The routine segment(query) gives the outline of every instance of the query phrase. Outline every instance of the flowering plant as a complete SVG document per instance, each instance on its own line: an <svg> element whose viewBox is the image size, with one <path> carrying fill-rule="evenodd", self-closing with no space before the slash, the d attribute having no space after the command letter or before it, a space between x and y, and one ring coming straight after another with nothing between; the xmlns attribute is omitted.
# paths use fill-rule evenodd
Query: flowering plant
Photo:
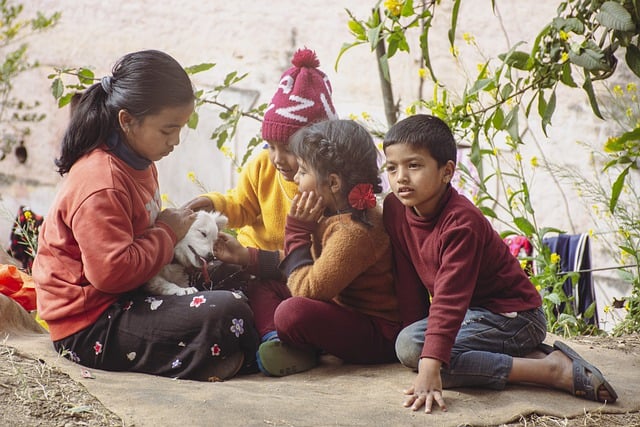
<svg viewBox="0 0 640 427"><path fill-rule="evenodd" d="M372 208L376 206L376 199L373 190L373 184L358 184L353 187L348 196L348 200L350 205L354 208L358 210L363 210Z"/></svg>

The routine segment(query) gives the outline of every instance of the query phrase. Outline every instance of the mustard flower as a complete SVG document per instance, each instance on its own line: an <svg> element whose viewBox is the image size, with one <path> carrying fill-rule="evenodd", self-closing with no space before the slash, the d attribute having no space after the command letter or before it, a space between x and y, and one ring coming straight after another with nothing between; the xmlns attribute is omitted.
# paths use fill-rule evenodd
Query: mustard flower
<svg viewBox="0 0 640 427"><path fill-rule="evenodd" d="M533 156L530 161L531 165L531 166L535 168L539 166L538 160L536 156Z"/></svg>
<svg viewBox="0 0 640 427"><path fill-rule="evenodd" d="M623 91L620 85L616 85L613 87L613 91L614 95L621 97L624 95Z"/></svg>
<svg viewBox="0 0 640 427"><path fill-rule="evenodd" d="M631 93L635 93L637 90L637 85L634 83L628 83L626 87L627 92Z"/></svg>
<svg viewBox="0 0 640 427"><path fill-rule="evenodd" d="M474 36L467 32L465 32L464 34L463 32L463 37L464 41L468 44L472 44L475 43L475 39Z"/></svg>
<svg viewBox="0 0 640 427"><path fill-rule="evenodd" d="M558 263L560 260L560 256L556 253L552 253L550 257L550 260L551 264L558 264Z"/></svg>
<svg viewBox="0 0 640 427"><path fill-rule="evenodd" d="M630 311L630 304L629 300L627 300L624 305L624 309L628 312Z"/></svg>
<svg viewBox="0 0 640 427"><path fill-rule="evenodd" d="M517 162L521 162L522 161L522 157L521 153L517 152L515 154L515 159Z"/></svg>
<svg viewBox="0 0 640 427"><path fill-rule="evenodd" d="M428 74L428 70L425 68L419 68L418 70L418 74L421 79L425 79L426 78Z"/></svg>
<svg viewBox="0 0 640 427"><path fill-rule="evenodd" d="M605 305L603 309L604 313L609 313L611 310L611 306L607 305Z"/></svg>
<svg viewBox="0 0 640 427"><path fill-rule="evenodd" d="M570 35L566 32L562 30L560 30L559 33L559 38L564 41L568 40L569 36Z"/></svg>
<svg viewBox="0 0 640 427"><path fill-rule="evenodd" d="M450 53L455 57L458 57L459 55L459 49L457 47L453 46L452 45L449 49Z"/></svg>
<svg viewBox="0 0 640 427"><path fill-rule="evenodd" d="M384 3L384 7L394 16L400 16L402 9L403 3L402 1L394 0L385 0Z"/></svg>
<svg viewBox="0 0 640 427"><path fill-rule="evenodd" d="M568 61L569 59L569 54L566 52L562 52L561 57L561 62L563 63Z"/></svg>
<svg viewBox="0 0 640 427"><path fill-rule="evenodd" d="M195 183L197 179L196 175L193 171L189 171L191 172L188 172L187 176L190 181Z"/></svg>

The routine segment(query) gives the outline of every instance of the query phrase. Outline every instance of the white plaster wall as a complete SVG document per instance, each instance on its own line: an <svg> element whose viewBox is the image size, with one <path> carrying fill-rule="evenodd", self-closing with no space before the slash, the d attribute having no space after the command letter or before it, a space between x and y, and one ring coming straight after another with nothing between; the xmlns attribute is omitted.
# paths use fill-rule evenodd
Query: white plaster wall
<svg viewBox="0 0 640 427"><path fill-rule="evenodd" d="M343 43L352 41L347 26L346 8L363 19L375 1L308 0L304 2L247 0L239 2L169 0L113 0L106 2L79 0L25 0L25 17L37 11L62 13L62 20L54 29L28 39L30 56L43 64L42 68L26 73L16 84L16 94L26 99L39 99L48 118L33 127L28 141L29 161L21 166L11 157L0 163L0 172L15 178L10 185L0 185L1 205L6 212L0 219L0 241L8 240L11 218L20 204L30 205L38 213L46 214L59 181L53 163L69 111L57 109L49 90L50 82L46 77L55 66L92 66L97 76L106 75L117 58L130 51L151 48L165 50L186 66L210 61L217 64L213 71L195 76L194 83L200 87L211 87L233 70L250 74L239 86L243 91L230 94L230 99L245 103L268 103L282 71L289 67L292 53L304 45L317 51L323 69L329 76L334 88L334 103L341 117L366 111L382 123L384 118L376 65L368 46L354 47L343 56L336 71L334 64ZM500 21L492 13L490 0L462 2L457 33L462 64L455 64L451 59L447 37L451 8L445 1L439 10L431 36L431 54L437 76L462 93L465 72L475 75L475 64L481 60L477 53L462 41L462 33L468 32L474 35L482 51L492 56L521 40L533 40L537 31L555 15L556 1L496 1ZM207 138L216 116L208 112L209 120L196 132L187 133L179 149L159 163L161 191L177 204L182 204L201 191L186 178L192 170L209 189L223 191L233 186L236 176L233 168ZM584 94L578 90L560 92L556 114L547 139L533 122L530 130L539 143L525 146L524 156L541 156L539 148L550 161L578 165L587 164L589 154L576 148L575 141L580 140L599 145L607 138L608 126L592 114ZM546 174L537 169L532 189L540 226L552 226L575 233L594 228L588 212L568 185L561 191ZM390 63L396 98L401 100L401 108L418 97L417 54L407 55L400 53ZM236 151L241 153L247 140L259 130L259 124L246 121L234 143ZM605 254L598 254L593 264L606 265L613 263ZM626 292L617 282L606 291L617 295ZM428 98L432 93L432 86L426 86L422 94Z"/></svg>

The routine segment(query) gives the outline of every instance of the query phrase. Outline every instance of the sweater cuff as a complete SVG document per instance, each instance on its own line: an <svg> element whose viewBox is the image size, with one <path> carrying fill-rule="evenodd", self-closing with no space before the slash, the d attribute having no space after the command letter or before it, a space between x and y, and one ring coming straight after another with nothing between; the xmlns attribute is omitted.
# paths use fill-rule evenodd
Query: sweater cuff
<svg viewBox="0 0 640 427"><path fill-rule="evenodd" d="M297 247L286 256L280 264L279 268L285 275L288 278L293 271L300 267L307 265L313 264L313 259L311 255L311 245L310 243Z"/></svg>
<svg viewBox="0 0 640 427"><path fill-rule="evenodd" d="M317 222L311 221L302 221L295 218L288 214L286 222L285 233L284 252L287 256L302 246L310 245L311 235L317 226Z"/></svg>
<svg viewBox="0 0 640 427"><path fill-rule="evenodd" d="M278 267L280 260L280 251L270 251L249 247L248 246L249 258L249 262L247 266L247 271L251 274L260 278L267 279L282 279L282 274Z"/></svg>

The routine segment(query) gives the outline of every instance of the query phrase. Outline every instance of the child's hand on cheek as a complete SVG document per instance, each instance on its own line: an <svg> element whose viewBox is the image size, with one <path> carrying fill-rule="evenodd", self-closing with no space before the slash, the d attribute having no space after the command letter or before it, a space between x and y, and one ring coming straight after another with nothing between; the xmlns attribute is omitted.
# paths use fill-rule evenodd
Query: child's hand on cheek
<svg viewBox="0 0 640 427"><path fill-rule="evenodd" d="M301 221L317 222L323 213L323 208L322 197L317 195L313 191L309 192L305 191L296 195L293 200L289 215Z"/></svg>

